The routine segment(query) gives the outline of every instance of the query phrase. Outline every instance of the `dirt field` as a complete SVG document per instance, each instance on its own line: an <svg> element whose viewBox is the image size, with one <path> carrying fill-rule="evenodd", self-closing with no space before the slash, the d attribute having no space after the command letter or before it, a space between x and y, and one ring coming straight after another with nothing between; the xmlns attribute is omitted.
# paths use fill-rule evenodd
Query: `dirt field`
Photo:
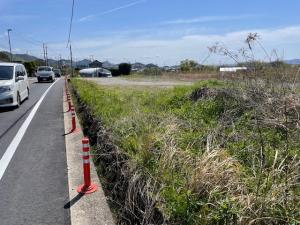
<svg viewBox="0 0 300 225"><path fill-rule="evenodd" d="M102 85L111 86L129 86L150 87L152 86L164 88L170 88L176 86L186 86L191 85L195 82L179 81L169 81L149 80L131 80L118 77L115 77L111 78L84 78L84 79L95 82Z"/></svg>

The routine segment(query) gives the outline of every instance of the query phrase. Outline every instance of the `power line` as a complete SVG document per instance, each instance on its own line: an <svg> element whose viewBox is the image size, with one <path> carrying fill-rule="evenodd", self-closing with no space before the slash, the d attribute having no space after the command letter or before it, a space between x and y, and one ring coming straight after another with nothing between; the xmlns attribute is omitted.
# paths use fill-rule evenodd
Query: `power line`
<svg viewBox="0 0 300 225"><path fill-rule="evenodd" d="M75 2L76 1L72 0L72 4L71 17L69 31L68 37L67 48L70 43L71 41L71 35L73 22L74 12L74 6Z"/></svg>
<svg viewBox="0 0 300 225"><path fill-rule="evenodd" d="M14 31L14 32L16 35L15 39L16 38L18 38L30 43L34 44L35 45L41 45L43 42L32 37L30 37L21 33L18 31Z"/></svg>
<svg viewBox="0 0 300 225"><path fill-rule="evenodd" d="M19 38L19 41L28 43L32 45L33 46L41 46L42 42L41 43L39 42L34 42L28 39L23 38L19 36L20 37L15 37L13 38L18 40Z"/></svg>
<svg viewBox="0 0 300 225"><path fill-rule="evenodd" d="M74 73L73 75L73 58L71 39L72 27L73 23L74 11L74 6L75 2L76 1L72 0L72 4L71 17L69 31L67 46L67 48L69 47L70 52L71 68L71 75L73 78Z"/></svg>

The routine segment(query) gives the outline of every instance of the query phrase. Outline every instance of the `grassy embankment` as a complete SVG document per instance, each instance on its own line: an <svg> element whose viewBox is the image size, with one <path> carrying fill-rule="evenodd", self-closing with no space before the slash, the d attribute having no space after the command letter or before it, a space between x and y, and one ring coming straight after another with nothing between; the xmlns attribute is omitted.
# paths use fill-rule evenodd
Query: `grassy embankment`
<svg viewBox="0 0 300 225"><path fill-rule="evenodd" d="M95 118L101 120L106 131L110 133L111 140L128 158L127 166L136 177L130 178L130 182L144 177L143 189L148 197L154 199L149 206L135 202L133 208L139 207L144 216L139 224L145 224L151 220L149 210L157 208L162 212L165 222L170 224L299 224L299 152L300 146L298 118L299 98L297 94L263 87L243 85L239 86L217 81L203 81L191 87L178 87L166 90L162 89L118 87L103 87L87 81L74 79L72 83L82 100L90 109ZM123 195L130 195L139 188L137 182ZM95 153L101 155L101 151Z"/></svg>

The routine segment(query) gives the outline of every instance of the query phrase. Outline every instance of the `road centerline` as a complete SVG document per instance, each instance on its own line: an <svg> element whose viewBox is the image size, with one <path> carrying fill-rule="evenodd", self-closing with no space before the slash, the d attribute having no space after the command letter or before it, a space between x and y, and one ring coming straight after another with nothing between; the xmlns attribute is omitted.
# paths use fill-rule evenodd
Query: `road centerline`
<svg viewBox="0 0 300 225"><path fill-rule="evenodd" d="M34 117L36 113L47 94L53 86L57 83L58 79L46 90L34 107L20 128L8 147L5 152L0 161L0 182L8 166L18 147L30 124Z"/></svg>

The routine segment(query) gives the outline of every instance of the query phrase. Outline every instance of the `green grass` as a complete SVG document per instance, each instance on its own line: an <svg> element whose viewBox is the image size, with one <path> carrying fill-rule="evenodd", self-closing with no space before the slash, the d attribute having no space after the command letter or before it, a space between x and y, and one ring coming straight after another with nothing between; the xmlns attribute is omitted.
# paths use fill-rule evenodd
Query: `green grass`
<svg viewBox="0 0 300 225"><path fill-rule="evenodd" d="M257 126L253 123L254 109L245 107L240 100L229 96L220 96L200 99L196 101L191 99L191 94L196 90L206 87L215 90L228 90L232 89L242 91L242 88L218 81L202 81L191 87L177 87L173 89L163 89L116 87L104 87L88 81L73 79L72 84L78 92L81 98L91 109L95 117L100 118L103 122L105 127L114 137L114 143L125 153L129 156L132 169L138 168L156 180L160 187L156 194L160 196L158 206L165 216L173 224L242 224L246 223L261 224L279 224L285 222L289 224L297 224L299 220L299 184L299 167L299 142L294 139L298 137L296 131L292 129L289 137L289 147L287 155L285 133L281 129L270 126L261 125L259 136ZM260 148L264 146L264 168L260 167ZM289 162L289 172L284 171L284 165ZM286 173L290 173L289 182L294 184L286 183ZM232 120L226 119L226 116L233 116ZM287 190L290 197L286 197ZM231 124L226 124L229 120Z"/></svg>

